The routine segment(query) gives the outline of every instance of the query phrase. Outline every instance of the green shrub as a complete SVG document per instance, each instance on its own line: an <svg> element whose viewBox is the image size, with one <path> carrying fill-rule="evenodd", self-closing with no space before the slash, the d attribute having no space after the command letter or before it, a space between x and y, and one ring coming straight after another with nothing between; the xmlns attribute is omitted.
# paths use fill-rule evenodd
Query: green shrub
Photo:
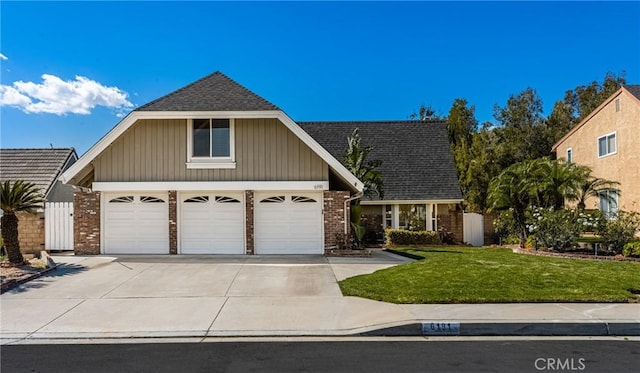
<svg viewBox="0 0 640 373"><path fill-rule="evenodd" d="M538 245L544 249L549 248L558 251L563 251L577 246L577 242L585 231L592 231L602 224L603 219L601 212L590 212L578 211L570 209L560 209L556 210L543 208L532 208L528 211L527 222L527 228L534 241L534 245Z"/></svg>
<svg viewBox="0 0 640 373"><path fill-rule="evenodd" d="M435 244L439 244L441 243L437 232L433 231L411 231L399 229L385 229L387 244L394 245L414 245Z"/></svg>
<svg viewBox="0 0 640 373"><path fill-rule="evenodd" d="M618 254L622 253L625 244L632 240L640 228L640 214L636 212L619 211L614 218L601 224L596 233L601 237L605 246L610 250Z"/></svg>
<svg viewBox="0 0 640 373"><path fill-rule="evenodd" d="M632 240L625 244L623 248L622 254L626 257L640 257L640 240Z"/></svg>

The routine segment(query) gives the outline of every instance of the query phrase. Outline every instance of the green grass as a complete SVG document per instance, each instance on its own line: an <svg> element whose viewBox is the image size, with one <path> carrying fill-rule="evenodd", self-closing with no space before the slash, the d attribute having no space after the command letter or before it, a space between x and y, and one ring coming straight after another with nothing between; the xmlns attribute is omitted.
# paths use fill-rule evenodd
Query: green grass
<svg viewBox="0 0 640 373"><path fill-rule="evenodd" d="M339 282L340 288L345 296L355 296L395 303L507 303L530 302L638 302L640 298L637 294L640 290L640 263L556 258L517 254L508 249L453 247L426 247L422 248L401 248L395 249L420 256L425 259L377 271L373 274L356 276Z"/></svg>

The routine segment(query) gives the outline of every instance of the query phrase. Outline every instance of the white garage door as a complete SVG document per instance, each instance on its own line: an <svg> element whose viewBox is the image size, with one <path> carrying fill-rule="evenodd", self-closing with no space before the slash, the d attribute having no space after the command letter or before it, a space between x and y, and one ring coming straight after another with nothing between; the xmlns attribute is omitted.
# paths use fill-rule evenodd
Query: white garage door
<svg viewBox="0 0 640 373"><path fill-rule="evenodd" d="M255 202L255 215L254 219L255 231L255 248L257 254L323 254L322 219L322 193L293 193L271 192L269 193L256 193Z"/></svg>
<svg viewBox="0 0 640 373"><path fill-rule="evenodd" d="M169 254L168 198L166 193L125 193L105 194L104 231L104 252L108 254Z"/></svg>
<svg viewBox="0 0 640 373"><path fill-rule="evenodd" d="M243 193L233 192L216 192L214 193L181 193L180 198L180 224L179 228L180 240L180 253L185 254L245 254L245 233Z"/></svg>

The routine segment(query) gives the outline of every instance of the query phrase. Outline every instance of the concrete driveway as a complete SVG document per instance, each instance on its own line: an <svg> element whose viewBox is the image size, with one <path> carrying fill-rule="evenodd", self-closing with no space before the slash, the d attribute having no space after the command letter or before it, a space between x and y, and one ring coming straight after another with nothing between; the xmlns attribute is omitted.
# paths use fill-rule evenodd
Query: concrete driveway
<svg viewBox="0 0 640 373"><path fill-rule="evenodd" d="M88 257L66 256L53 257L61 266L48 275L22 285L2 295L0 299L2 339L43 338L64 338L241 335L266 335L288 331L294 334L311 334L315 331L338 331L360 327L366 315L366 324L396 321L401 311L407 320L413 316L394 305L357 298L342 297L337 280L403 263L408 259L379 251L371 258L326 258L322 256L148 256Z"/></svg>

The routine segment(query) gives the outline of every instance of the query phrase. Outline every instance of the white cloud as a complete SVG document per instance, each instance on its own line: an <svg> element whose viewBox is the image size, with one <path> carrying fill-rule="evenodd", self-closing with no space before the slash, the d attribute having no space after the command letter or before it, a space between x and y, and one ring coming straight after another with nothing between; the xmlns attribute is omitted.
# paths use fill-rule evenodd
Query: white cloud
<svg viewBox="0 0 640 373"><path fill-rule="evenodd" d="M8 60L8 57L1 53L0 54L0 59L2 60L6 60L4 61Z"/></svg>
<svg viewBox="0 0 640 373"><path fill-rule="evenodd" d="M116 87L108 87L86 77L76 76L75 80L65 81L54 75L42 74L43 83L39 83L18 81L14 82L12 86L0 85L0 105L4 105L16 107L27 113L48 113L62 115L71 113L88 115L97 105L116 109L120 112L135 105L127 100L128 94Z"/></svg>

